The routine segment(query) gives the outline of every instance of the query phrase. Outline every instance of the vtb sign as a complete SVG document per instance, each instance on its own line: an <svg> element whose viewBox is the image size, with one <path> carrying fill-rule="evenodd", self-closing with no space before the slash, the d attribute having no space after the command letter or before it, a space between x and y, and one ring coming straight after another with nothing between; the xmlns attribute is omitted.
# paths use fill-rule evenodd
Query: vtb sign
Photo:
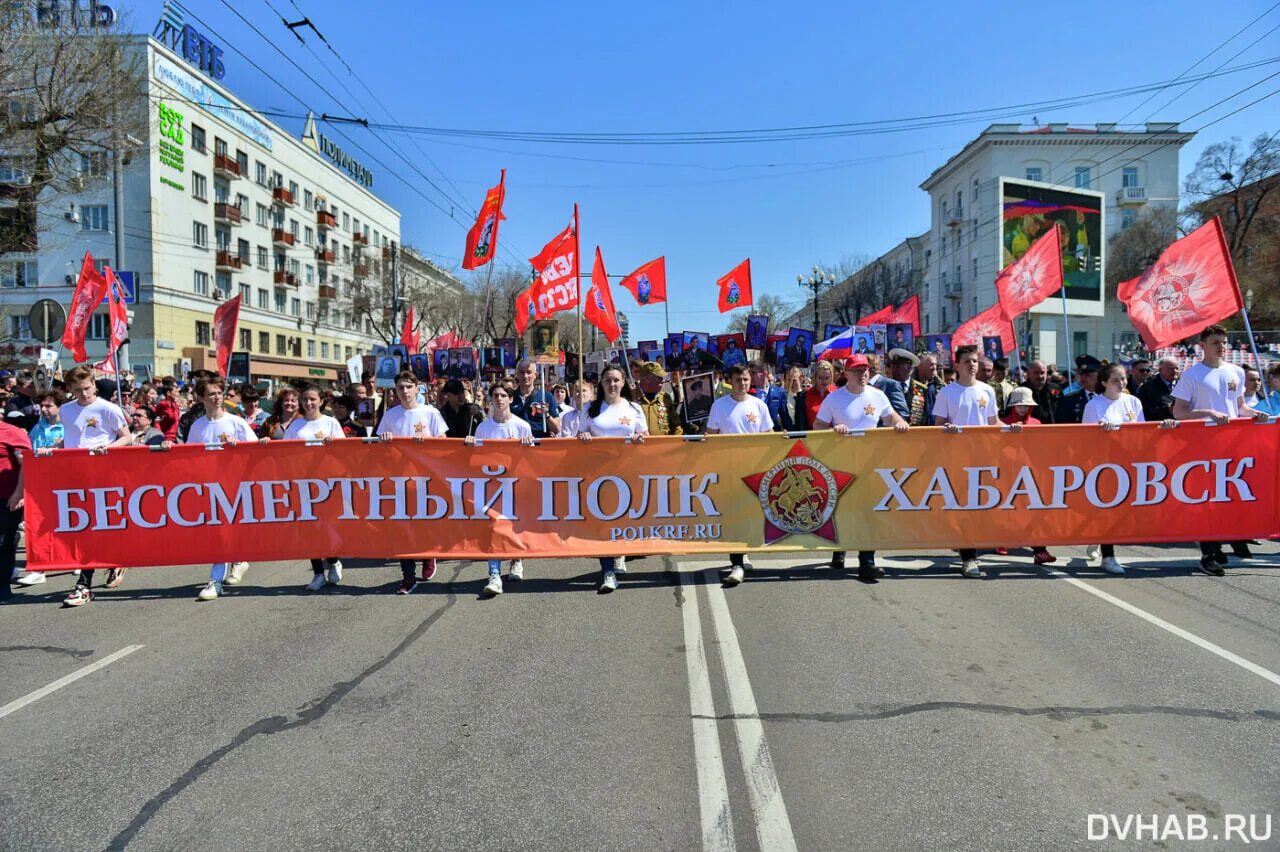
<svg viewBox="0 0 1280 852"><path fill-rule="evenodd" d="M179 54L187 61L215 80L221 80L225 75L225 66L222 60L222 50L193 27L185 23L182 7L166 0L162 16L152 35Z"/></svg>

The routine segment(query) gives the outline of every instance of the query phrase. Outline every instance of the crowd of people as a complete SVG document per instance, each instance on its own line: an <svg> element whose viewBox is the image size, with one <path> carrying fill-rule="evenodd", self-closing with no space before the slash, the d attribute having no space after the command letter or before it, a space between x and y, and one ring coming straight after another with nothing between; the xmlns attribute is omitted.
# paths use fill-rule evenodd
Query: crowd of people
<svg viewBox="0 0 1280 852"><path fill-rule="evenodd" d="M393 389L379 393L372 375L343 389L324 390L308 382L284 385L265 401L252 385L230 385L214 372L195 371L186 383L168 378L119 394L132 383L96 378L89 367L74 367L50 389L37 390L33 375L0 373L4 417L0 436L0 601L12 595L11 582L25 588L46 583L45 573L15 569L22 517L24 457L78 448L101 452L132 445L221 444L282 440L401 439L517 440L528 445L540 440L626 437L639 444L649 435L726 434L828 430L843 434L883 427L902 433L916 427L939 426L948 431L1005 424L1013 431L1044 424L1085 423L1113 431L1131 423L1206 419L1221 423L1244 416L1263 420L1280 415L1280 363L1269 368L1265 383L1257 371L1226 362L1227 332L1216 325L1200 334L1203 357L1180 376L1177 360L1135 358L1127 366L1080 355L1070 376L1038 360L1015 372L1002 360L989 360L974 346L959 346L950 365L940 366L935 356L892 348L885 357L863 353L838 361L823 360L775 376L764 362L737 363L714 372L715 401L704 415L694 415L681 394L681 375L653 361L606 365L595 383L548 381L535 363L521 360L512 374L484 384L452 379L423 383L409 370L396 375ZM215 563L198 599L217 600L225 587L243 582L248 563ZM400 560L402 578L395 593L408 594L436 573L437 559ZM312 558L308 591L342 582L340 554ZM614 591L627 566L624 555L600 556L600 592ZM1202 542L1199 570L1220 577L1229 561L1221 542ZM63 604L74 608L92 601L94 570L82 569ZM1088 556L1110 574L1126 573L1111 543L1091 545ZM858 578L871 584L883 575L872 550L858 552ZM724 583L740 584L752 567L745 554L734 553ZM961 574L972 579L985 575L975 550L960 550ZM502 563L489 559L485 595L503 594ZM1057 561L1045 546L1030 546L1036 565ZM105 588L121 585L126 568L107 570ZM1229 543L1236 558L1251 558L1250 541ZM509 562L507 581L524 578L523 561ZM846 553L835 551L829 566L842 571Z"/></svg>

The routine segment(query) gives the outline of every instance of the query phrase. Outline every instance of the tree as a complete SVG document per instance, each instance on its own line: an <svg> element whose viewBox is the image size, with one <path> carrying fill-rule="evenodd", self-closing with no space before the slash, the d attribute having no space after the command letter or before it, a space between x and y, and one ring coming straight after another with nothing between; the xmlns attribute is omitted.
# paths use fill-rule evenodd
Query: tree
<svg viewBox="0 0 1280 852"><path fill-rule="evenodd" d="M1211 145L1204 150L1185 182L1186 192L1192 202L1189 212L1198 224L1217 214L1221 219L1229 250L1237 260L1270 195L1280 189L1280 181L1265 180L1280 171L1280 132L1256 136L1247 152L1238 137Z"/></svg>
<svg viewBox="0 0 1280 852"><path fill-rule="evenodd" d="M754 304L748 309L734 312L725 328L725 333L745 332L748 315L769 315L774 325L794 313L794 308L782 298L771 294L765 294L754 298Z"/></svg>
<svg viewBox="0 0 1280 852"><path fill-rule="evenodd" d="M1171 207L1150 207L1126 229L1118 232L1108 240L1107 273L1107 290L1113 292L1118 283L1141 275L1173 241L1179 238L1178 211Z"/></svg>

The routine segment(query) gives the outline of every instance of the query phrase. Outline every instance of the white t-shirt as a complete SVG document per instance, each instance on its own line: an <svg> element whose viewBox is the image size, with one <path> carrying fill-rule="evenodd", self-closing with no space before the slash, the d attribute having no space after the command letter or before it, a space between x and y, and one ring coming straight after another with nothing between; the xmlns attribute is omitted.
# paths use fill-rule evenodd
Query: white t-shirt
<svg viewBox="0 0 1280 852"><path fill-rule="evenodd" d="M844 426L851 430L861 430L874 429L892 409L887 397L880 389L867 385L861 393L855 394L850 391L847 386L838 388L823 399L819 407L815 420Z"/></svg>
<svg viewBox="0 0 1280 852"><path fill-rule="evenodd" d="M122 408L101 398L97 398L85 407L76 401L67 402L60 407L60 417L64 431L64 447L69 449L82 448L95 449L109 445L117 439L120 428L128 425Z"/></svg>
<svg viewBox="0 0 1280 852"><path fill-rule="evenodd" d="M997 406L995 392L991 386L983 382L977 382L967 387L956 382L944 386L938 391L932 415L945 418L949 423L959 426L973 426L988 425L991 418L997 415Z"/></svg>
<svg viewBox="0 0 1280 852"><path fill-rule="evenodd" d="M726 434L739 434L769 432L773 430L773 421L766 404L755 396L747 395L742 402L737 402L730 396L724 396L714 402L710 410L706 428L709 432L713 430Z"/></svg>
<svg viewBox="0 0 1280 852"><path fill-rule="evenodd" d="M191 425L186 443L191 444L219 444L227 441L244 442L256 442L257 438L252 428L243 418L229 413L225 413L216 420L209 420L206 414L200 417Z"/></svg>
<svg viewBox="0 0 1280 852"><path fill-rule="evenodd" d="M321 440L326 437L331 437L337 439L346 438L342 428L336 419L331 416L322 414L315 421L308 421L302 416L296 417L289 425L285 433L285 439Z"/></svg>
<svg viewBox="0 0 1280 852"><path fill-rule="evenodd" d="M489 416L476 426L474 435L477 440L494 440L507 439L518 440L528 437L532 438L532 429L526 421L514 415L510 415L507 421L500 423Z"/></svg>
<svg viewBox="0 0 1280 852"><path fill-rule="evenodd" d="M1244 370L1235 364L1223 363L1216 368L1209 368L1202 362L1196 362L1185 371L1173 389L1172 398L1187 401L1192 409L1209 409L1224 413L1231 417L1241 416L1238 401L1244 396Z"/></svg>
<svg viewBox="0 0 1280 852"><path fill-rule="evenodd" d="M1103 423L1122 424L1136 422L1141 422L1145 420L1141 403L1137 398L1126 393L1122 393L1119 398L1113 401L1100 394L1088 402L1084 411L1082 423Z"/></svg>
<svg viewBox="0 0 1280 852"><path fill-rule="evenodd" d="M584 412L579 412L577 409L571 408L561 416L561 428L558 436L564 438L574 437L577 433L581 424L586 416Z"/></svg>
<svg viewBox="0 0 1280 852"><path fill-rule="evenodd" d="M602 404L599 415L593 418L587 413L582 416L578 426L577 432L587 432L596 437L632 437L637 434L648 433L647 423L640 406L621 398L619 401L611 405Z"/></svg>
<svg viewBox="0 0 1280 852"><path fill-rule="evenodd" d="M430 405L420 405L414 408L406 410L401 406L395 406L385 412L375 431L376 436L386 433L402 437L414 437L420 435L424 437L446 437L447 425L437 408Z"/></svg>

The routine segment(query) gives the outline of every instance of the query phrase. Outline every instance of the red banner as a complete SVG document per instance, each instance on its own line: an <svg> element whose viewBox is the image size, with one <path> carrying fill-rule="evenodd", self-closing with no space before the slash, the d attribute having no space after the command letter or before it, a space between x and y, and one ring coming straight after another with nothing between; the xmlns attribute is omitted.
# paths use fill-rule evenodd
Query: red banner
<svg viewBox="0 0 1280 852"><path fill-rule="evenodd" d="M109 323L110 327L107 350L109 355L113 355L128 337L128 318L123 286L118 277L112 270L110 266L104 266L104 276L108 283L107 292L109 311Z"/></svg>
<svg viewBox="0 0 1280 852"><path fill-rule="evenodd" d="M1058 228L1054 227L1044 236L1040 237L1022 257L1001 271L995 281L999 305L1004 316L1010 320L1040 303L1061 289L1063 285L1062 261Z"/></svg>
<svg viewBox="0 0 1280 852"><path fill-rule="evenodd" d="M235 345L236 332L242 296L238 295L233 298L224 302L215 311L214 315L213 338L216 345L216 354L218 370L223 377L227 376L230 357Z"/></svg>
<svg viewBox="0 0 1280 852"><path fill-rule="evenodd" d="M855 324L856 326L863 327L875 324L883 324L892 321L896 312L893 305L889 305L884 308L858 319Z"/></svg>
<svg viewBox="0 0 1280 852"><path fill-rule="evenodd" d="M1280 476L1280 427L1238 420L1221 427L1187 421L1168 431L1155 424L1131 424L1109 433L1094 425L1036 426L1015 434L996 427L971 427L953 435L933 427L840 436L828 433L711 436L699 442L657 437L635 445L619 439L545 440L533 448L509 441L486 441L473 448L451 439L337 440L328 445L286 441L228 447L178 446L159 459L148 447L130 447L95 456L84 450L60 450L26 464L26 528L31 568L141 566L175 562L260 561L335 556L377 558L424 555L470 559L740 552L759 549L932 549L1031 545L1175 542L1205 536L1228 541L1276 535Z"/></svg>
<svg viewBox="0 0 1280 852"><path fill-rule="evenodd" d="M535 304L537 319L546 318L560 311L577 307L579 296L579 259L577 226L577 205L575 204L573 222L548 243L538 255L530 260L538 277L529 293Z"/></svg>
<svg viewBox="0 0 1280 852"><path fill-rule="evenodd" d="M621 281L619 285L630 291L639 305L655 304L667 301L666 289L665 256L643 264Z"/></svg>
<svg viewBox="0 0 1280 852"><path fill-rule="evenodd" d="M1003 352L1006 356L1016 351L1016 339L1011 322L1006 318L1000 305L996 304L974 316L958 327L952 334L953 349L962 345L971 344L983 349L983 337L1000 337Z"/></svg>
<svg viewBox="0 0 1280 852"><path fill-rule="evenodd" d="M599 246L597 245L591 277L592 286L585 304L583 317L603 333L608 342L612 344L622 335L615 311L612 295Z"/></svg>
<svg viewBox="0 0 1280 852"><path fill-rule="evenodd" d="M718 297L718 309L722 313L739 308L751 306L753 301L750 260L748 257L728 273L717 280L719 290Z"/></svg>
<svg viewBox="0 0 1280 852"><path fill-rule="evenodd" d="M913 335L918 337L921 333L920 318L920 298L918 294L912 296L897 307L888 323L910 323L913 328Z"/></svg>
<svg viewBox="0 0 1280 852"><path fill-rule="evenodd" d="M91 254L87 251L82 262L82 267L73 296L62 340L63 345L72 353L77 363L85 362L88 357L84 347L84 342L88 332L92 315L107 294L107 281L96 268Z"/></svg>
<svg viewBox="0 0 1280 852"><path fill-rule="evenodd" d="M463 269L475 269L491 261L496 254L499 224L505 218L502 213L502 208L505 197L505 168L500 174L500 181L498 185L488 190L475 222L467 234L462 265Z"/></svg>

